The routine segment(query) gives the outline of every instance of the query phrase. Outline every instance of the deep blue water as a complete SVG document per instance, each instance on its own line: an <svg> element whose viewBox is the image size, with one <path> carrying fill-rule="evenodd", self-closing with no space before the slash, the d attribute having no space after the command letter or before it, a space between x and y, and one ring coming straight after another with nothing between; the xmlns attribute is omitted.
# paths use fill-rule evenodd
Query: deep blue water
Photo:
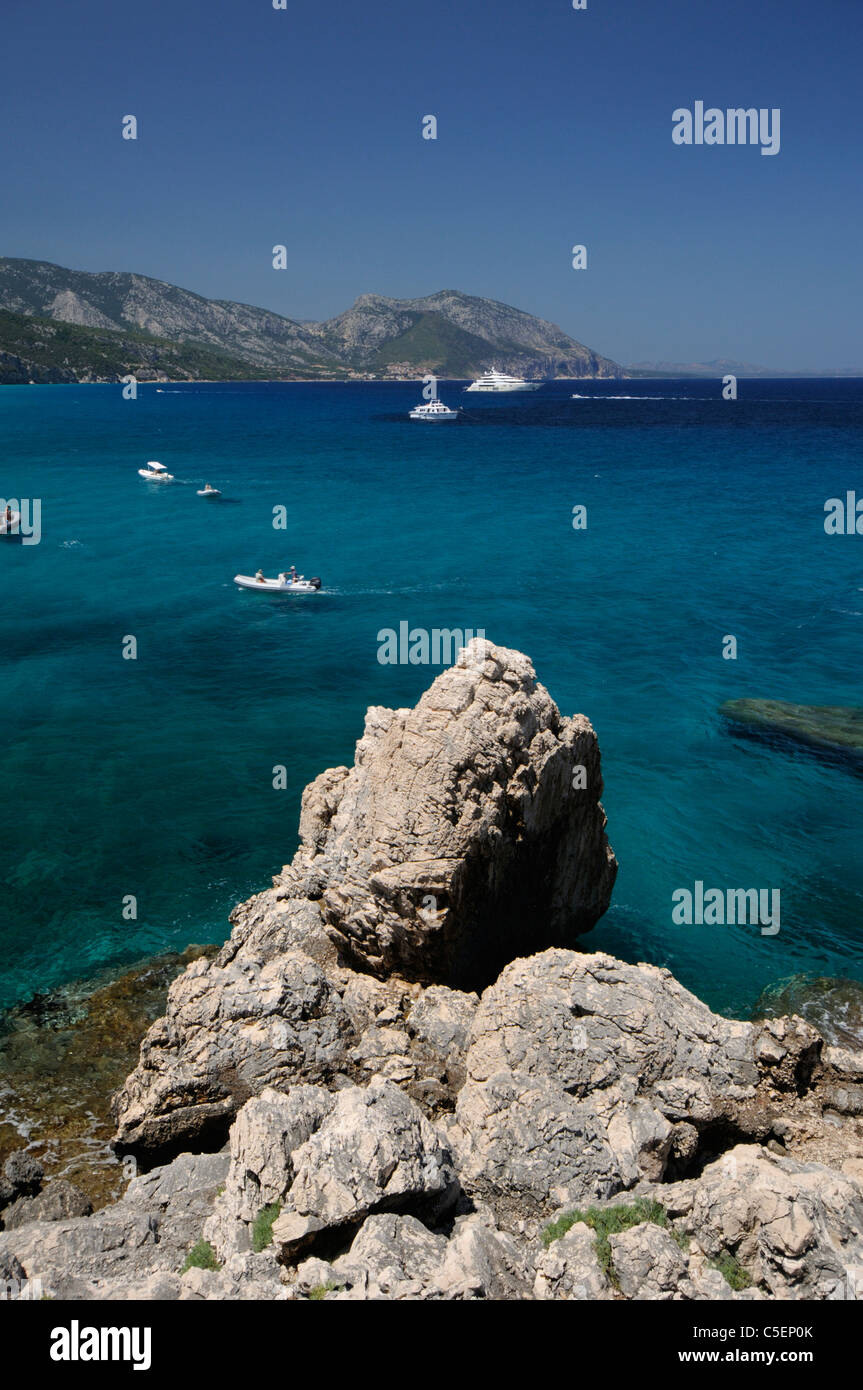
<svg viewBox="0 0 863 1390"><path fill-rule="evenodd" d="M3 645L0 690L4 793L0 807L0 1004L159 949L227 936L227 912L293 856L301 788L324 767L351 762L367 704L413 704L436 671L377 662L381 627L470 627L527 652L563 712L586 712L601 739L610 838L621 865L611 910L583 945L666 965L716 1009L746 1011L764 985L801 970L863 978L863 879L858 830L863 782L848 769L734 738L717 715L722 700L743 695L860 705L863 538L824 535L824 500L862 486L863 381L741 381L737 402L722 402L719 382L556 383L526 398L467 398L442 384L442 399L468 405L458 425L420 426L404 418L420 396L412 384L144 386L130 403L115 386L0 389L3 495L42 499L42 543L0 542ZM672 925L671 893L699 879L709 886L780 888L782 930ZM267 598L235 589L233 574L290 565L324 578L324 591L310 598ZM136 476L149 458L165 462L178 481L160 488ZM195 496L205 480L224 489L222 503ZM573 505L588 506L587 531L571 528ZM723 635L738 637L738 660L722 660ZM272 507L288 507L288 531L273 530ZM123 636L137 637L138 660L121 659ZM137 896L138 921L122 919L125 894ZM274 765L286 765L288 790L272 788Z"/></svg>

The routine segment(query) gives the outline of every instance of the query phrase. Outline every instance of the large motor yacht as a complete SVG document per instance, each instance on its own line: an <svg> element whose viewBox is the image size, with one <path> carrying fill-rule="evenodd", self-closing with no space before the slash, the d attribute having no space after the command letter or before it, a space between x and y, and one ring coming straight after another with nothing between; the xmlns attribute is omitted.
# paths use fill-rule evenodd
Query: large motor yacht
<svg viewBox="0 0 863 1390"><path fill-rule="evenodd" d="M468 392L501 392L532 391L538 389L543 383L539 381L534 382L492 369L483 374L464 389Z"/></svg>

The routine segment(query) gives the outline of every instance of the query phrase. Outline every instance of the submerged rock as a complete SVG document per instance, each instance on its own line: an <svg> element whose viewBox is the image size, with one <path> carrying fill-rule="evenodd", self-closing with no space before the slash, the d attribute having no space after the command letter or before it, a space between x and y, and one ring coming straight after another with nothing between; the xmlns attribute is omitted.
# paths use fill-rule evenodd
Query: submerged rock
<svg viewBox="0 0 863 1390"><path fill-rule="evenodd" d="M863 765L863 708L853 707L812 706L774 700L743 698L724 702L720 709L721 714L742 732L760 737L799 744L838 758L846 758Z"/></svg>
<svg viewBox="0 0 863 1390"><path fill-rule="evenodd" d="M26 1142L30 1159L38 1159L47 1182L63 1177L82 1190L96 1207L116 1198L125 1182L122 1168L109 1146L114 1129L109 1098L134 1065L145 1031L164 1009L171 980L203 953L214 953L215 947L191 946L182 953L167 952L130 967L108 970L91 980L75 982L0 1012L0 1163ZM0 1206L13 1198L4 1196L4 1179L0 1175Z"/></svg>
<svg viewBox="0 0 863 1390"><path fill-rule="evenodd" d="M798 974L768 987L760 995L753 1011L754 1019L794 1014L799 1015L815 1027L828 1043L844 1048L863 1049L863 983L847 978L815 977L805 974Z"/></svg>

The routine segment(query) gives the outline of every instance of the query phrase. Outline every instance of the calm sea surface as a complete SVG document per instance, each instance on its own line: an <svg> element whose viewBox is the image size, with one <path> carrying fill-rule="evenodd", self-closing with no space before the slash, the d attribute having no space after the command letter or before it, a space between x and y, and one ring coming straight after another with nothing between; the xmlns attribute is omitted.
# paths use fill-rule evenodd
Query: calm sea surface
<svg viewBox="0 0 863 1390"><path fill-rule="evenodd" d="M601 740L610 838L621 865L611 910L582 945L668 966L689 987L721 1011L748 1011L763 986L800 971L863 978L863 872L858 840L863 781L846 768L735 738L717 714L723 700L750 695L824 704L862 704L863 538L824 535L824 501L856 487L862 497L863 381L741 381L737 402L723 402L715 382L554 383L532 397L479 398L442 383L441 398L467 408L458 424L422 427L405 417L420 396L416 384L143 386L132 403L115 386L1 388L2 495L42 499L42 543L0 541L2 794L0 805L0 1005L164 948L225 939L228 911L293 856L301 790L324 767L351 762L368 704L412 705L436 672L430 668L379 664L377 632L384 627L481 627L494 642L526 650L563 713L586 712ZM753 927L673 926L671 893L699 880L709 887L781 889L781 932L769 938ZM292 564L324 581L312 598L265 597L233 587L235 572L275 572ZM163 461L177 480L160 488L136 475L148 458ZM221 502L196 497L205 480L224 490ZM737 636L738 660L722 659L724 635ZM575 505L588 507L587 530L572 529ZM137 661L121 658L125 636L137 638ZM287 530L273 529L273 507L287 508ZM287 768L287 790L273 789L274 766ZM125 895L137 898L137 920L123 919Z"/></svg>

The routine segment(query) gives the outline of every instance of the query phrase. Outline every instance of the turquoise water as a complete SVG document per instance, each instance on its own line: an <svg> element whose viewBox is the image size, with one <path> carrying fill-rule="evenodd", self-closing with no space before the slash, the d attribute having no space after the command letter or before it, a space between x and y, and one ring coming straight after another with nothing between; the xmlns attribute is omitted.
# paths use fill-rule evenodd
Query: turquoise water
<svg viewBox="0 0 863 1390"><path fill-rule="evenodd" d="M826 537L823 502L862 483L863 381L741 382L738 402L721 402L718 383L556 383L532 398L478 401L441 386L442 399L470 404L459 424L424 428L403 418L419 398L415 384L142 386L137 402L122 401L119 387L2 388L3 493L42 499L42 543L0 542L3 637L0 688L4 791L0 812L0 1004L163 948L227 936L227 912L293 856L301 788L324 767L351 762L367 704L413 704L435 670L379 664L377 632L384 627L470 627L527 652L563 712L585 711L601 739L610 838L621 865L611 911L582 944L665 965L717 1009L747 1010L763 986L798 970L863 977L863 872L857 839L863 782L846 769L732 737L716 714L722 700L743 695L858 705L863 602L863 537ZM780 888L782 928L673 926L671 893L699 879L709 886ZM233 587L234 572L276 571L290 564L325 581L313 598L265 598ZM136 476L149 458L162 460L178 480L160 488ZM196 497L205 480L224 490L221 503ZM722 660L723 635L738 637L738 660ZM572 530L574 505L588 506L587 531ZM272 529L273 506L287 507L288 531ZM123 920L124 895L137 897L138 920ZM138 660L122 659L124 636L137 637ZM273 789L274 766L287 768L287 789Z"/></svg>

